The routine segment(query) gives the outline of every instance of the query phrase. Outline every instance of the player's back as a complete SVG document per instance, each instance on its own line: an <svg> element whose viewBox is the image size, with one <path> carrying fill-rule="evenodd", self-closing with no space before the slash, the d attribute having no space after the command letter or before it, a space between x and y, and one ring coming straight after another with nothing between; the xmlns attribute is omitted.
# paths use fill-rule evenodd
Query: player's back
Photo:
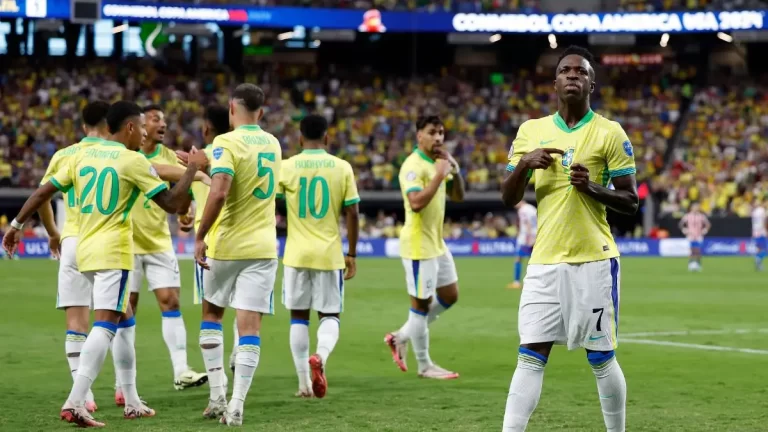
<svg viewBox="0 0 768 432"><path fill-rule="evenodd" d="M132 216L134 227L134 245L136 254L151 254L172 250L171 235L168 222L168 213L147 197L142 197L140 202L136 204L132 212ZM179 165L174 151L161 144L157 144L155 151L149 154L139 151L150 163L168 165Z"/></svg>
<svg viewBox="0 0 768 432"><path fill-rule="evenodd" d="M344 262L339 219L343 207L355 204L359 201L353 170L349 163L320 149L307 150L285 161L282 167L280 184L286 203L288 218L288 235L283 262L287 266L320 270L344 269Z"/></svg>
<svg viewBox="0 0 768 432"><path fill-rule="evenodd" d="M232 176L231 187L220 215L208 235L208 255L214 259L227 260L277 259L277 249L275 209L275 200L279 179L282 157L282 151L277 138L254 125L240 127L231 132L217 136L212 145L211 176L221 173Z"/></svg>

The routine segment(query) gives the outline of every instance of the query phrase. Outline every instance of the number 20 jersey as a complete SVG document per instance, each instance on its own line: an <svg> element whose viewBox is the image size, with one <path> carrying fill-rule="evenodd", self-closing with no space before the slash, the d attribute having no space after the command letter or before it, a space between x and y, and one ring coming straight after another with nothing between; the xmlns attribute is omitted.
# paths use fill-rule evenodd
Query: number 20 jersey
<svg viewBox="0 0 768 432"><path fill-rule="evenodd" d="M221 213L206 237L208 248L207 255L216 260L238 260L277 259L275 200L278 187L282 158L282 150L277 138L266 132L256 125L245 125L237 128L231 132L217 136L212 144L211 151L211 177L221 174L232 176L232 183ZM211 190L212 195L217 191Z"/></svg>

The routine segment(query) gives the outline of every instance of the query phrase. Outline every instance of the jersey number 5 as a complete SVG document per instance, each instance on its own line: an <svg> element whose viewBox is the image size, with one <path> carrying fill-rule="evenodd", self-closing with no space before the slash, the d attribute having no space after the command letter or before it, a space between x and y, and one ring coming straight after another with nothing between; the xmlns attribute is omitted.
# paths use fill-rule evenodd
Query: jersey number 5
<svg viewBox="0 0 768 432"><path fill-rule="evenodd" d="M94 167L86 166L80 170L79 175L82 177L90 176L82 192L81 206L81 213L86 214L93 213L94 204L84 204L89 201L89 196L95 185L96 187L96 194L95 199L96 203L96 207L101 214L105 215L109 215L113 213L117 205L119 196L119 182L118 175L115 169L108 167L103 170L99 173ZM108 177L110 182L108 202L104 206L104 190Z"/></svg>
<svg viewBox="0 0 768 432"><path fill-rule="evenodd" d="M329 209L330 199L329 187L326 179L319 177L314 177L310 180L305 177L300 177L299 202L299 208L298 212L299 218L306 218L307 214L307 208L309 208L309 213L313 218L318 219L325 217ZM317 208L316 194L318 184L320 186L321 200L319 211Z"/></svg>
<svg viewBox="0 0 768 432"><path fill-rule="evenodd" d="M260 153L258 156L258 168L257 175L260 177L268 177L268 183L266 192L257 187L254 189L253 194L257 199L265 199L270 198L273 194L275 185L273 168L268 166L263 166L263 162L265 159L271 162L275 163L275 153Z"/></svg>

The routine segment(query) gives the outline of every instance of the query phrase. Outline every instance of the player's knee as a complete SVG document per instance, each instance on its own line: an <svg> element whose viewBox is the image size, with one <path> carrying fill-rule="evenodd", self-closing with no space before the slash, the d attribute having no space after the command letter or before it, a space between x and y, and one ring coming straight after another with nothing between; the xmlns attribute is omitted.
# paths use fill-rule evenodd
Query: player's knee
<svg viewBox="0 0 768 432"><path fill-rule="evenodd" d="M179 305L179 298L177 290L168 288L169 289L162 289L156 290L156 295L161 311L165 312L168 311L178 311L180 306Z"/></svg>
<svg viewBox="0 0 768 432"><path fill-rule="evenodd" d="M595 351L587 350L587 357L588 361L593 369L597 370L602 368L612 360L615 358L615 350L605 351Z"/></svg>
<svg viewBox="0 0 768 432"><path fill-rule="evenodd" d="M536 353L546 358L549 358L553 344L553 342L543 342L541 343L536 343L522 344L519 348Z"/></svg>
<svg viewBox="0 0 768 432"><path fill-rule="evenodd" d="M338 313L326 313L318 312L318 318L321 320L327 318L335 318L338 322L340 318L339 319L340 314Z"/></svg>
<svg viewBox="0 0 768 432"><path fill-rule="evenodd" d="M439 302L441 306L447 309L449 308L458 301L459 295L458 285L455 283L446 287L438 289L436 296L436 300Z"/></svg>

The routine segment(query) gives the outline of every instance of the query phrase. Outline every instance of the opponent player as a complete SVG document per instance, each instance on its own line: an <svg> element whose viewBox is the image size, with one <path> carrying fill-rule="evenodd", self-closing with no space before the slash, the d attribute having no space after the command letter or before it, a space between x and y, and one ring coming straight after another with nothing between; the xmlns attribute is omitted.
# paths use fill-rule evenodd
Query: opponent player
<svg viewBox="0 0 768 432"><path fill-rule="evenodd" d="M766 212L764 203L757 200L755 200L754 207L751 214L752 220L752 237L757 250L755 257L755 265L757 271L763 271L763 260L766 255L766 248L768 244L766 237L768 233L766 229Z"/></svg>
<svg viewBox="0 0 768 432"><path fill-rule="evenodd" d="M464 185L455 160L443 149L444 137L444 125L438 116L425 116L417 119L417 132L418 148L406 159L401 168L399 177L404 203L406 220L400 235L400 252L406 276L406 283L411 305L407 322L397 331L386 335L385 342L390 348L394 361L402 371L406 372L407 342L411 340L418 364L418 375L423 378L444 379L458 379L458 373L447 370L433 363L429 354L429 324L458 300L458 279L453 258L443 239L443 230L446 196L455 201L462 201L464 197Z"/></svg>
<svg viewBox="0 0 768 432"><path fill-rule="evenodd" d="M155 412L139 400L135 382L136 377L134 344L135 334L130 306L126 298L128 274L133 267L131 207L142 192L168 211L174 212L182 202L197 170L199 157L191 160L186 172L177 185L169 191L147 160L135 152L146 135L142 111L135 103L121 101L112 105L106 115L112 141L102 141L79 151L55 174L28 199L3 240L5 249L12 253L18 245L21 227L34 211L50 199L58 189L65 193L74 186L80 199L79 232L77 254L78 268L92 285L93 305L95 312L95 323L82 348L78 372L70 394L61 411L61 418L84 427L103 427L104 423L95 421L84 407L86 395L102 366L115 332L121 343L115 345L113 353L121 367L117 372L126 398L124 417L131 418L154 416Z"/></svg>
<svg viewBox="0 0 768 432"><path fill-rule="evenodd" d="M174 376L174 389L179 390L204 384L207 380L206 373L198 373L191 369L187 362L187 346L186 329L179 305L180 287L180 277L177 258L174 254L167 213L148 197L141 197L133 211L135 259L133 272L130 278L130 302L135 314L137 310L140 290L146 277L148 288L154 293L161 311L162 319L162 335L170 354ZM146 120L147 138L142 144L140 151L151 164L177 165L176 154L162 144L166 128L163 109L156 105L151 105L143 109ZM122 391L117 387L114 399L119 406L123 404ZM182 214L186 214L185 207Z"/></svg>
<svg viewBox="0 0 768 432"><path fill-rule="evenodd" d="M690 249L689 265L688 266L689 271L701 271L702 267L701 263L702 257L702 253L703 239L710 229L711 225L707 217L700 209L699 203L694 202L690 205L689 212L684 215L679 224L679 228L689 241Z"/></svg>
<svg viewBox="0 0 768 432"><path fill-rule="evenodd" d="M582 47L570 47L561 54L556 71L554 86L558 101L558 111L554 115L527 121L521 126L514 142L502 190L503 203L510 207L520 202L530 178L535 176L535 187L538 204L539 226L536 241L528 267L520 302L518 322L520 341L518 364L510 385L503 425L503 431L523 431L539 400L545 367L554 343L567 345L568 349L584 347L597 380L598 392L607 431L625 431L626 381L616 358L619 309L619 253L606 220L606 206L622 214L634 214L638 207L633 150L630 142L620 125L590 110L590 95L596 86L592 55ZM615 190L606 187L610 179Z"/></svg>
<svg viewBox="0 0 768 432"><path fill-rule="evenodd" d="M196 233L195 259L203 269L204 296L200 340L205 365L209 375L210 401L203 415L209 419L222 414L221 422L231 426L242 425L244 401L260 358L260 329L262 314L273 314L273 291L277 268L277 253L275 207L275 193L278 186L282 155L280 144L274 136L262 130L257 124L263 114L264 92L253 84L241 84L235 88L229 103L230 123L235 129L231 132L218 136L213 142L211 168L212 184L201 222ZM234 308L240 337L236 357L232 399L226 405L226 376L223 369L223 338L221 322L227 305Z"/></svg>
<svg viewBox="0 0 768 432"><path fill-rule="evenodd" d="M525 201L520 201L516 206L518 217L518 233L516 245L517 247L517 255L514 268L514 281L507 287L514 289L521 289L522 259L525 257L530 257L536 236L537 228L537 215L536 208Z"/></svg>
<svg viewBox="0 0 768 432"><path fill-rule="evenodd" d="M356 273L356 250L359 228L358 192L352 167L345 161L326 153L328 123L323 116L311 115L304 118L300 124L302 153L285 161L282 166L279 198L285 198L288 218L288 233L283 260L284 270L282 299L284 304L291 312L290 343L300 388L295 396L324 398L327 388L325 370L328 358L338 341L340 325L339 316L343 309L345 280L351 279ZM309 356L309 335L310 309L317 311L320 322L317 332L317 348L314 355ZM342 212L345 216L349 246L347 254L343 255L339 218Z"/></svg>

